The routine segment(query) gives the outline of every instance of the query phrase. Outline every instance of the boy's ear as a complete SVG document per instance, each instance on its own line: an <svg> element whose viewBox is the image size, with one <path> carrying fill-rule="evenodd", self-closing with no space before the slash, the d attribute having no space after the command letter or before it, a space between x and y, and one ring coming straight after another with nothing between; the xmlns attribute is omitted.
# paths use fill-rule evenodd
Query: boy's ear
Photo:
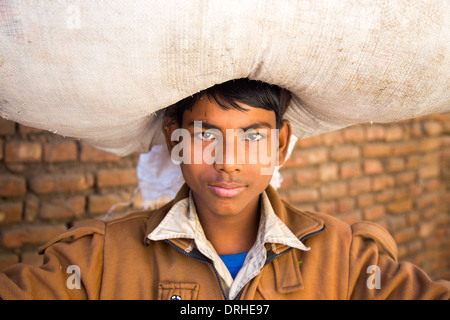
<svg viewBox="0 0 450 320"><path fill-rule="evenodd" d="M280 166L285 162L288 152L289 145L292 132L291 126L289 120L285 119L279 131L279 141L278 158L279 162L278 165Z"/></svg>
<svg viewBox="0 0 450 320"><path fill-rule="evenodd" d="M177 141L172 141L172 139L171 139L173 131L181 127L179 125L177 120L171 117L167 117L166 119L165 117L162 127L162 129L169 152L170 153L175 145L179 142Z"/></svg>

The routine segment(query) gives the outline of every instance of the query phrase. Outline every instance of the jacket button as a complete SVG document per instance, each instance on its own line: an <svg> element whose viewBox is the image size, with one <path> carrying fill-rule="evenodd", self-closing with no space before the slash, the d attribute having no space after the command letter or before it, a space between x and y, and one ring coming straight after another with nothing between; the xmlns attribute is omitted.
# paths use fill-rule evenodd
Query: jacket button
<svg viewBox="0 0 450 320"><path fill-rule="evenodd" d="M182 300L182 298L178 295L172 295L170 299L171 300Z"/></svg>

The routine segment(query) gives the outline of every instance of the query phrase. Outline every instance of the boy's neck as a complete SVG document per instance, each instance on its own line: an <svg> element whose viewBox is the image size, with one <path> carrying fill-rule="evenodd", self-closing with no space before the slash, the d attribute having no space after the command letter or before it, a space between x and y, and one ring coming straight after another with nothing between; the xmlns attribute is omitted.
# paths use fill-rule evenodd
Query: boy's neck
<svg viewBox="0 0 450 320"><path fill-rule="evenodd" d="M219 255L224 255L241 253L249 251L255 242L259 226L261 212L260 203L260 196L250 203L242 212L232 215L225 216L212 213L206 208L199 207L195 201L195 195L193 195L194 201L199 219L207 239L209 240Z"/></svg>

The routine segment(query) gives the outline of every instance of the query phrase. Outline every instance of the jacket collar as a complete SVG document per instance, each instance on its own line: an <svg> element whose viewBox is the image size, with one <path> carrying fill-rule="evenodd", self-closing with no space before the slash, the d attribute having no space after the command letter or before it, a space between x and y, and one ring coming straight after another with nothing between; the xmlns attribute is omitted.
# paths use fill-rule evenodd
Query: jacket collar
<svg viewBox="0 0 450 320"><path fill-rule="evenodd" d="M189 214L189 202L193 202L190 196L190 190L185 183L173 200L163 207L151 214L147 224L146 237L147 244L152 240L164 240L170 238L171 242L187 252L191 251L196 245L201 252L213 261L224 281L229 291L229 296L234 297L245 283L251 279L238 279L239 274L235 280L242 285L236 286L220 259L215 259L215 250L210 247L197 218ZM323 221L306 213L298 211L280 199L275 189L269 185L263 194L262 198L264 210L270 211L266 215L268 222L265 227L283 229L269 232L267 239L260 239L259 243L271 243L257 249L266 259L266 248L275 255L294 248L306 251L310 249L305 247L301 240L312 234L323 229L325 225ZM279 292L285 293L303 288L303 283L297 262L292 251L287 254L292 256L289 263L279 264L276 259L273 261L276 281L276 287ZM184 212L184 222L173 218L179 211ZM176 225L177 221L181 223L188 223L191 225L187 229ZM277 231L286 236L277 239ZM250 276L256 276L259 271L250 272ZM206 240L194 243L193 239L202 239ZM241 274L248 275L247 271ZM259 236L265 236L261 232ZM257 250L254 248L249 252Z"/></svg>
<svg viewBox="0 0 450 320"><path fill-rule="evenodd" d="M171 208L164 218L152 232L147 235L148 239L155 241L171 239L179 239L183 238L196 240L197 246L206 256L211 257L210 251L215 250L212 248L208 248L209 244L199 220L191 192L189 192L188 197L178 201ZM258 232L258 241L262 244L270 243L275 244L284 245L306 251L310 249L305 246L291 231L281 220L275 213L266 192L263 192L261 196L261 220ZM272 249L277 253L276 248ZM208 246L204 246L203 244L208 244Z"/></svg>
<svg viewBox="0 0 450 320"><path fill-rule="evenodd" d="M324 228L324 221L316 217L294 208L280 198L276 190L270 185L265 190L268 199L275 214L289 229L297 238L301 240L311 234ZM146 231L146 236L152 232L162 221L173 206L178 202L189 197L190 188L184 183L173 200L162 207L153 211L147 222Z"/></svg>

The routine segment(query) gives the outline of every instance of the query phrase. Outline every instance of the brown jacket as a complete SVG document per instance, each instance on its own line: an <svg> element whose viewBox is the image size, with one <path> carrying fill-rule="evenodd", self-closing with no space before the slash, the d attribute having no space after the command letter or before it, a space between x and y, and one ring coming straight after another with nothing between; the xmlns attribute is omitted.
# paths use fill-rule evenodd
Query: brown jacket
<svg viewBox="0 0 450 320"><path fill-rule="evenodd" d="M0 298L8 299L225 299L225 295L215 268L198 250L186 250L192 242L187 239L178 239L162 241L150 241L145 237L157 227L173 204L188 196L189 189L184 185L174 200L163 207L154 211L131 214L123 218L107 222L99 220L85 221L43 246L44 264L40 267L19 264L9 267L0 274ZM393 238L381 227L371 222L359 222L350 226L328 215L299 211L281 200L276 191L269 186L266 191L275 213L303 243L310 247L311 251L303 251L279 244L266 246L268 251L266 264L257 276L250 280L237 297L241 299L450 299L450 283L446 281L432 282L424 272L412 264L396 262L397 248ZM78 274L81 286L78 290L75 286Z"/></svg>

